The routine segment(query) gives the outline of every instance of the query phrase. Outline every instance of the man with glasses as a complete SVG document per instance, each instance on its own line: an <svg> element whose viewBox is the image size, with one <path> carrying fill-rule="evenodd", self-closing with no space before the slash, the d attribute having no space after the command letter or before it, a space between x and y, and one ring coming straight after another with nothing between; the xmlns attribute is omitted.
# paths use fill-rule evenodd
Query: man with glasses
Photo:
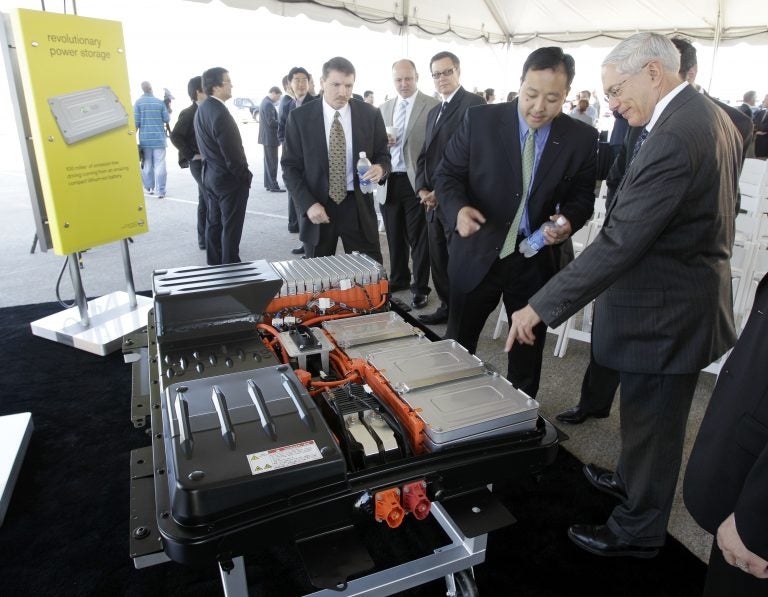
<svg viewBox="0 0 768 597"><path fill-rule="evenodd" d="M449 266L451 297L448 336L457 340L471 352L475 351L480 333L488 316L497 306L501 296L508 314L520 308L560 269L561 243L585 224L593 212L596 169L597 130L562 113L562 108L575 73L575 61L558 47L546 47L532 52L524 63L519 97L512 102L469 109L446 149L436 176L438 194L450 227L458 232L451 240ZM535 330L536 341L532 346L519 345L509 352L507 378L515 386L535 398L538 390L546 328L542 323ZM565 224L547 233L547 245L532 257L525 257L519 248L521 242L545 223L563 216Z"/></svg>
<svg viewBox="0 0 768 597"><path fill-rule="evenodd" d="M735 202L742 149L741 137L725 113L679 77L680 53L666 36L641 32L620 43L603 61L602 77L610 108L622 114L631 126L643 127L599 235L581 254L532 297L525 308L513 313L506 348L534 342L533 328L543 322L554 328L596 298L592 345L596 361L619 372L622 447L615 472L586 477L591 484L620 501L605 525L575 524L567 532L573 543L595 555L652 558L663 545L681 462L686 423L700 369L720 357L736 341L731 296L730 258L734 237Z"/></svg>
<svg viewBox="0 0 768 597"><path fill-rule="evenodd" d="M284 144L288 117L292 110L319 98L309 93L311 76L304 67L292 67L287 75L292 97L283 105L279 115L278 128L278 144ZM300 215L294 199L289 193L288 202L288 231L294 233L299 232ZM291 254L301 255L305 253L304 245L301 245L291 250Z"/></svg>
<svg viewBox="0 0 768 597"><path fill-rule="evenodd" d="M450 52L441 52L432 57L430 64L431 75L442 102L430 111L427 118L425 144L418 159L415 187L422 204L426 207L430 266L435 289L441 304L434 313L420 316L420 320L429 325L445 323L449 317L448 243L453 229L445 219L440 197L435 193L437 168L442 159L444 150L469 107L484 104L484 100L475 94L466 91L460 84L460 62L458 57Z"/></svg>
<svg viewBox="0 0 768 597"><path fill-rule="evenodd" d="M252 176L250 172L237 125L224 103L232 97L233 86L227 69L216 67L205 71L202 76L203 90L208 97L199 106L194 118L194 127L200 153L203 159L202 178L208 200L206 236L207 265L215 265L240 262L239 248Z"/></svg>

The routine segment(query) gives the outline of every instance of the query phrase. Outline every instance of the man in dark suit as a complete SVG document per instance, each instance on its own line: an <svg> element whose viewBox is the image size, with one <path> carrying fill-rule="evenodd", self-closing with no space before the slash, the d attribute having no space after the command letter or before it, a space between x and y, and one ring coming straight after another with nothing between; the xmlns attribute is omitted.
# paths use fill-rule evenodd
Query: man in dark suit
<svg viewBox="0 0 768 597"><path fill-rule="evenodd" d="M755 139L754 153L756 158L763 159L768 158L768 93L764 99L759 110L755 113L753 118Z"/></svg>
<svg viewBox="0 0 768 597"><path fill-rule="evenodd" d="M583 379L579 404L556 415L557 420L571 424L581 424L590 417L603 418L608 417L619 383L618 373L597 363L591 353L591 359ZM608 206L612 203L616 189L624 176L633 147L642 131L642 127L632 127L626 135L606 180ZM697 56L695 47L687 40L674 36L671 40L680 53L680 78L694 86L697 73ZM742 164L752 140L752 125L748 118L739 110L705 94L710 100L723 109L736 127L743 140ZM599 475L605 472L594 465L587 465L592 467L592 472ZM737 195L736 208L737 214L740 202Z"/></svg>
<svg viewBox="0 0 768 597"><path fill-rule="evenodd" d="M260 104L259 113L259 126L258 143L263 146L264 156L264 189L271 192L285 192L279 186L277 181L278 149L280 143L278 139L278 114L274 104L280 99L282 93L278 87L273 86Z"/></svg>
<svg viewBox="0 0 768 597"><path fill-rule="evenodd" d="M382 263L373 193L363 193L355 166L359 155L364 152L372 164L363 178L377 185L390 172L390 159L385 128L381 114L376 108L357 100L350 100L355 79L355 67L345 58L337 57L325 62L320 82L323 90L323 101L312 102L292 111L288 119L281 163L285 182L301 213L300 236L308 257L334 255L339 237L343 243L345 252L359 251Z"/></svg>
<svg viewBox="0 0 768 597"><path fill-rule="evenodd" d="M278 132L278 139L281 144L285 142L286 127L290 112L296 108L319 98L309 92L311 83L311 75L302 67L292 67L288 74L288 81L292 91L292 95L282 107L279 115ZM288 232L299 232L299 225L301 218L298 206L293 197L289 192L288 203ZM302 245L290 250L294 255L301 255L305 253L304 246Z"/></svg>
<svg viewBox="0 0 768 597"><path fill-rule="evenodd" d="M397 96L381 105L380 110L386 126L395 128L395 137L388 139L392 161L392 171L388 178L386 200L381 207L389 247L390 265L390 292L410 287L413 297L411 304L412 308L421 309L427 305L429 292L429 250L424 209L414 190L418 157L424 144L427 116L430 110L440 102L418 91L418 75L415 64L409 60L405 59L393 63L392 76ZM413 266L413 282L409 268L409 251Z"/></svg>
<svg viewBox="0 0 768 597"><path fill-rule="evenodd" d="M560 267L560 244L584 225L593 212L596 168L597 133L596 128L562 114L562 106L575 73L574 59L556 47L538 49L529 55L523 68L519 97L514 102L470 108L450 142L435 176L438 196L450 228L458 231L449 248L449 275L452 290L448 334L474 353L483 324L502 298L508 313L520 308ZM515 347L508 356L508 380L534 398L538 390L546 327L541 325L536 328L536 345ZM550 244L528 259L518 249L522 240L560 214L567 222L550 234ZM530 158L527 177L523 175L525 154Z"/></svg>
<svg viewBox="0 0 768 597"><path fill-rule="evenodd" d="M194 129L194 119L198 107L206 98L202 85L202 76L196 76L188 81L188 94L193 103L180 112L176 123L170 135L170 140L178 150L180 167L189 169L198 187L197 234L198 248L205 251L206 245L205 239L207 218L207 200L202 179L202 158L199 151Z"/></svg>
<svg viewBox="0 0 768 597"><path fill-rule="evenodd" d="M448 243L453 229L446 220L439 196L436 192L436 172L446 146L460 123L468 107L485 104L484 100L475 94L467 92L460 84L460 62L458 57L449 52L441 52L432 57L430 64L431 75L436 89L441 97L441 104L430 111L427 117L425 142L417 163L415 189L426 210L430 265L434 286L441 304L434 313L420 316L420 320L427 324L439 324L448 321L450 293L448 274Z"/></svg>
<svg viewBox="0 0 768 597"><path fill-rule="evenodd" d="M232 96L232 83L227 69L215 67L204 72L202 78L203 88L208 97L198 108L194 122L194 126L200 152L203 159L203 182L209 202L207 218L206 239L207 263L213 265L240 262L239 248L252 176L250 172L237 125L224 103Z"/></svg>
<svg viewBox="0 0 768 597"><path fill-rule="evenodd" d="M743 103L738 109L751 119L753 116L753 108L756 102L757 93L753 89L744 94L743 99Z"/></svg>
<svg viewBox="0 0 768 597"><path fill-rule="evenodd" d="M596 361L619 372L621 387L621 448L616 473L587 477L594 486L621 499L605 525L572 525L567 533L574 543L595 555L653 557L663 545L682 456L682 448L689 409L700 369L721 356L735 341L731 293L730 259L734 236L735 200L742 149L740 136L725 113L679 77L680 53L664 35L641 32L620 43L603 62L602 77L611 110L618 110L633 127L644 126L602 228L594 242L529 300L528 306L512 315L506 350L518 342L533 343L533 327L543 322L555 327L596 297L592 342Z"/></svg>
<svg viewBox="0 0 768 597"><path fill-rule="evenodd" d="M768 373L765 365L768 361L768 275L759 284L749 320L727 360L719 377L695 442L684 478L684 501L694 519L706 530L717 537L712 546L704 595L710 597L729 595L744 597L768 595Z"/></svg>

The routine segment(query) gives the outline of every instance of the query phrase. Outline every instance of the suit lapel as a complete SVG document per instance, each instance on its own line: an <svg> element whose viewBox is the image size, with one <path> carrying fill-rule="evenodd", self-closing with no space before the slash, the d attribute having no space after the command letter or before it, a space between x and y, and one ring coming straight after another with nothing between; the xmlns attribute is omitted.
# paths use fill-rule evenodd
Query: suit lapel
<svg viewBox="0 0 768 597"><path fill-rule="evenodd" d="M445 111L436 122L434 128L435 134L442 125L451 115L460 110L464 96L467 92L461 87L459 87L454 96L448 104Z"/></svg>
<svg viewBox="0 0 768 597"><path fill-rule="evenodd" d="M381 106L380 110L384 121L386 126L392 126L395 108L397 101L397 97L394 100L387 102Z"/></svg>
<svg viewBox="0 0 768 597"><path fill-rule="evenodd" d="M564 118L570 118L567 115L561 114L553 119L550 132L539 162L534 178L529 197L533 197L536 192L552 167L556 163L563 146L564 140Z"/></svg>
<svg viewBox="0 0 768 597"><path fill-rule="evenodd" d="M509 109L505 111L498 130L501 144L505 149L512 173L513 179L519 182L518 192L522 190L522 175L521 152L519 138L519 125L517 115L517 99L509 105Z"/></svg>
<svg viewBox="0 0 768 597"><path fill-rule="evenodd" d="M319 102L314 102L305 109L310 110L314 110L315 114L308 118L308 124L311 128L311 133L307 134L309 139L316 138L320 141L318 145L316 158L320 159L327 177L329 168L328 159L328 150L324 119L322 100Z"/></svg>
<svg viewBox="0 0 768 597"><path fill-rule="evenodd" d="M420 92L417 92L413 105L404 136L403 146L408 139L414 127L415 122L417 121L421 113L426 107L420 96Z"/></svg>
<svg viewBox="0 0 768 597"><path fill-rule="evenodd" d="M354 168L360 151L365 150L365 139L362 137L364 128L358 120L362 117L354 101L350 100L349 105L351 114L352 132L352 146L353 168ZM367 157L371 159L372 155ZM362 145L363 149L359 149Z"/></svg>

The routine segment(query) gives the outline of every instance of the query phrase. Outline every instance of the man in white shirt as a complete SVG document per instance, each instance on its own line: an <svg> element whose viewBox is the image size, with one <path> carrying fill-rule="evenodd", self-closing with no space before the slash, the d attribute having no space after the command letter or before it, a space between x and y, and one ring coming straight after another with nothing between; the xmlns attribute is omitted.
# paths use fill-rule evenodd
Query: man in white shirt
<svg viewBox="0 0 768 597"><path fill-rule="evenodd" d="M359 251L382 263L373 193L362 192L355 165L361 152L365 152L372 165L363 178L374 183L383 182L390 170L390 160L385 127L380 111L363 102L351 100L356 71L350 61L341 56L324 63L321 81L323 100L309 103L289 114L281 162L285 183L301 214L300 237L308 257L334 255L340 237L346 252Z"/></svg>
<svg viewBox="0 0 768 597"><path fill-rule="evenodd" d="M392 79L397 93L396 97L384 103L380 108L385 124L388 128L389 145L392 162L392 171L388 178L386 201L380 206L386 232L390 258L390 290L395 291L410 288L413 295L411 306L419 310L427 305L429 292L429 250L424 209L414 189L418 156L424 144L428 112L440 102L418 90L418 72L412 60L402 59L392 65ZM409 251L413 266L413 279L409 268Z"/></svg>

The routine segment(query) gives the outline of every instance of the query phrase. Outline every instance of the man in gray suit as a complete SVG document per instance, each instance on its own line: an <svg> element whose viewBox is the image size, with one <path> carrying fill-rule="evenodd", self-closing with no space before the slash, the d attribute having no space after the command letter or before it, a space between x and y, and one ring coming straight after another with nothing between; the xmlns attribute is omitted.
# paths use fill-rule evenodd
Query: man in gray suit
<svg viewBox="0 0 768 597"><path fill-rule="evenodd" d="M415 190L417 161L425 139L427 113L440 102L418 90L418 75L415 64L410 60L402 59L392 65L392 76L397 96L380 106L385 125L396 129L394 136L389 136L389 146L392 159L392 171L388 178L386 201L381 207L390 255L390 291L410 288L413 295L411 307L422 309L428 303L429 285L429 254L425 214ZM413 266L413 282L409 268L409 247Z"/></svg>
<svg viewBox="0 0 768 597"><path fill-rule="evenodd" d="M567 534L578 546L596 555L653 557L663 544L680 465L686 422L700 369L723 354L735 341L731 296L730 256L734 237L735 200L743 141L726 114L678 76L680 54L666 36L641 32L620 43L603 62L602 77L611 110L618 110L632 126L645 127L633 149L633 156L607 213L604 226L595 241L530 299L526 308L513 313L506 349L515 342L532 343L532 328L541 321L554 328L597 297L593 345L596 361L619 372L621 387L621 426L622 448L615 473L592 474L584 469L591 484L621 500L605 525L572 525Z"/></svg>

